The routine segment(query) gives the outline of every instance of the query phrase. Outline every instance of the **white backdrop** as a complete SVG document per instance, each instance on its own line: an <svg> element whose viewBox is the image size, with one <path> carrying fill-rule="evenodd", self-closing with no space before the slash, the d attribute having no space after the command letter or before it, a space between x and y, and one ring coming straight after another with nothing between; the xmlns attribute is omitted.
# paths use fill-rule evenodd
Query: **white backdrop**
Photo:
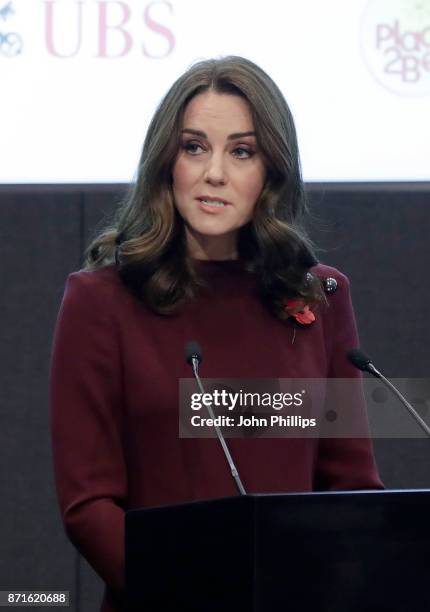
<svg viewBox="0 0 430 612"><path fill-rule="evenodd" d="M260 64L281 87L292 109L298 129L305 180L311 181L430 181L430 0L150 0L0 0L0 183L81 183L128 182L133 178L149 119L167 88L196 59L240 54Z"/></svg>

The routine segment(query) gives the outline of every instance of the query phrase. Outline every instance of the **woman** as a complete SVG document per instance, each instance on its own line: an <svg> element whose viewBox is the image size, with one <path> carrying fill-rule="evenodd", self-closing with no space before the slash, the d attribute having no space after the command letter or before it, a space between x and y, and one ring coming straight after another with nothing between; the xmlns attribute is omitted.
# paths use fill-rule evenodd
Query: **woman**
<svg viewBox="0 0 430 612"><path fill-rule="evenodd" d="M178 379L191 376L182 354L188 340L199 340L205 353L202 375L206 377L252 378L357 377L356 371L348 364L344 352L358 343L347 278L335 269L318 264L299 222L306 207L293 119L279 88L259 67L241 57L230 57L198 63L177 80L161 103L148 129L136 183L117 215L115 222L91 244L85 270L69 276L56 330L52 365L51 394L54 459L59 499L69 537L108 585L102 610L119 610L124 581L124 512L130 508L161 505L236 494L235 486L216 439L178 439ZM228 443L246 490L250 493L372 488L381 487L368 439L313 440L309 439L232 439Z"/></svg>

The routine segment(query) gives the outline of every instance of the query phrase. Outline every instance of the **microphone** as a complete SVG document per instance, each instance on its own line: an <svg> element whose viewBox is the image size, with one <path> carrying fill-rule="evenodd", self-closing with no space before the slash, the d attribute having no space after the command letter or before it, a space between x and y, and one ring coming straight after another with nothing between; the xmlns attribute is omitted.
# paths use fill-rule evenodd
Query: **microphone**
<svg viewBox="0 0 430 612"><path fill-rule="evenodd" d="M351 364L363 371L367 371L375 377L380 379L396 396L407 409L426 434L430 437L430 428L406 399L400 392L373 364L369 356L357 347L347 351L347 357Z"/></svg>
<svg viewBox="0 0 430 612"><path fill-rule="evenodd" d="M371 361L367 354L359 348L352 348L347 353L347 358L354 366L363 371L370 371L368 368L369 364L371 364Z"/></svg>
<svg viewBox="0 0 430 612"><path fill-rule="evenodd" d="M198 342L194 341L189 341L185 346L185 350L184 350L186 362L190 364L199 389L202 395L205 394L205 391L198 373L198 369L199 365L202 361L202 351ZM218 425L213 425L219 441L221 445L226 459L237 488L240 495L247 495L243 485L221 430ZM211 419L213 419L215 424L215 415L210 405L206 406Z"/></svg>
<svg viewBox="0 0 430 612"><path fill-rule="evenodd" d="M198 367L202 360L202 351L200 346L198 342L194 341L191 341L186 344L185 349L185 358L186 362L192 366L194 376L198 378Z"/></svg>

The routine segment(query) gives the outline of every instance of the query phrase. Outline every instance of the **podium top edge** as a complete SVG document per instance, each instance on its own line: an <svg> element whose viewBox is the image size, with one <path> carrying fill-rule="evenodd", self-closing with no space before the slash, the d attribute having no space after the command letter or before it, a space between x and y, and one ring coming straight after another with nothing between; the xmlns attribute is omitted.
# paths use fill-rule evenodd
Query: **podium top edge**
<svg viewBox="0 0 430 612"><path fill-rule="evenodd" d="M281 498L296 499L301 499L309 497L328 498L338 497L339 498L373 496L393 497L420 496L430 496L430 489L387 489L381 490L371 489L365 490L348 490L340 491L308 492L268 493L252 493L241 496L237 495L217 498L212 498L154 506L147 506L130 509L126 511L127 516L143 510L148 512L152 511L168 510L172 508L191 507L197 507L209 503L214 503L222 505L230 502L247 504L259 499L277 499Z"/></svg>

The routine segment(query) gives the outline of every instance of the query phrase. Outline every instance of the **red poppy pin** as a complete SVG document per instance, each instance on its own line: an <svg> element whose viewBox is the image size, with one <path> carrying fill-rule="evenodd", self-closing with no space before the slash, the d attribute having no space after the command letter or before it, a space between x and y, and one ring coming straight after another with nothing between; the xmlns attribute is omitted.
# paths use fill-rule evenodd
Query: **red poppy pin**
<svg viewBox="0 0 430 612"><path fill-rule="evenodd" d="M309 325L315 321L315 317L314 313L310 310L309 306L301 299L289 299L284 308L289 315L302 325Z"/></svg>

